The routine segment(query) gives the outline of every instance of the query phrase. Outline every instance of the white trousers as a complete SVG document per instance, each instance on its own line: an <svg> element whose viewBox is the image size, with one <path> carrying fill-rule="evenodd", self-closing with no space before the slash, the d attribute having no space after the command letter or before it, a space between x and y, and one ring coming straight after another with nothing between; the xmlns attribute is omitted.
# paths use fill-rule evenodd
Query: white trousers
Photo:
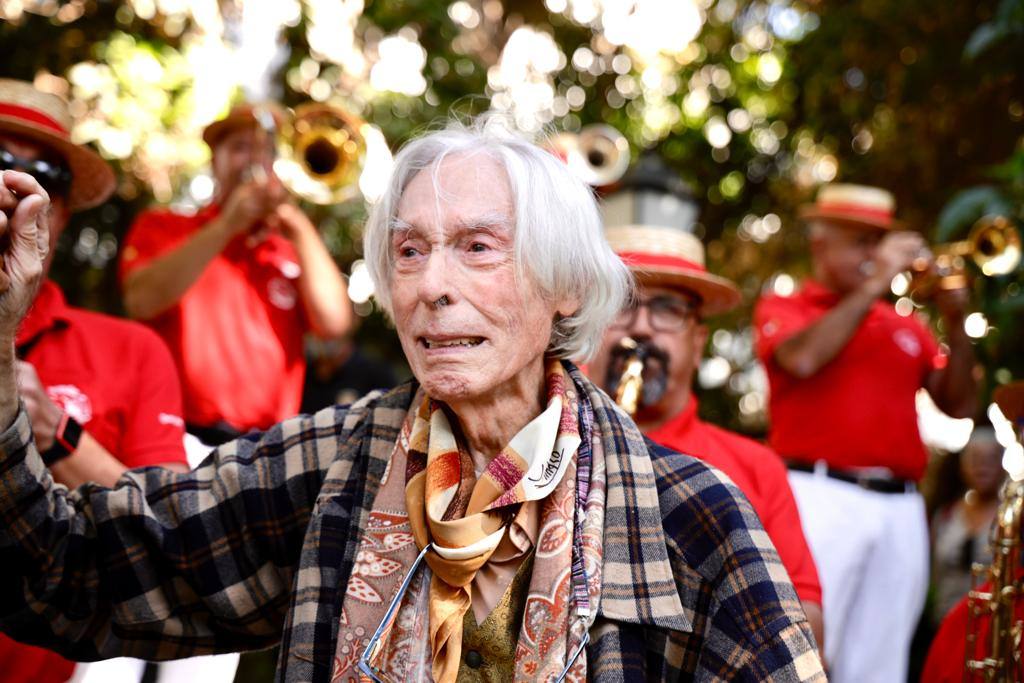
<svg viewBox="0 0 1024 683"><path fill-rule="evenodd" d="M156 683L230 683L234 680L240 657L236 652L230 654L199 656L186 659L162 662L158 665ZM136 683L142 679L146 665L146 661L129 658L115 658L96 662L76 664L74 674L68 683Z"/></svg>
<svg viewBox="0 0 1024 683"><path fill-rule="evenodd" d="M906 682L911 641L924 605L929 577L927 522L923 499L919 493L877 493L826 476L823 472L810 473L791 471L788 477L799 509L802 525L822 582L826 656L832 683L902 683Z"/></svg>

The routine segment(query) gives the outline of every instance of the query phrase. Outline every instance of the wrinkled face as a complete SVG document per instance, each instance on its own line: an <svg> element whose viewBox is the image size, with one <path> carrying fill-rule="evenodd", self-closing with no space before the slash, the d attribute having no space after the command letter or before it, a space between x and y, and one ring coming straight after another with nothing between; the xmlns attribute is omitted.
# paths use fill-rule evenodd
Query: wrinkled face
<svg viewBox="0 0 1024 683"><path fill-rule="evenodd" d="M655 349L654 357L645 364L644 379L648 383L656 373L664 373L667 381L665 393L656 404L640 408L636 417L638 422L653 421L669 418L684 405L689 395L694 374L700 362L707 336L707 329L697 318L695 297L686 291L672 288L644 285L638 291L639 306L631 313L628 308L605 332L600 349L589 367L591 378L607 390L609 386L609 375L617 376L625 369L615 358L614 350L624 337L628 336L639 342L646 341Z"/></svg>
<svg viewBox="0 0 1024 683"><path fill-rule="evenodd" d="M49 238L49 248L44 265L44 272L48 273L51 266L59 236L67 224L70 214L66 201L66 197L55 193L50 193L50 208L48 214ZM0 147L20 158L26 160L32 160L43 159L56 164L62 164L63 160L48 149L30 140L22 138L0 134Z"/></svg>
<svg viewBox="0 0 1024 683"><path fill-rule="evenodd" d="M436 175L440 188L435 186L433 169L422 170L412 179L401 196L391 234L393 265L390 282L393 315L400 341L414 375L432 398L451 404L457 402L487 402L518 391L541 392L543 378L543 354L549 342L555 315L574 312L567 304L544 300L529 281L516 280L513 243L515 220L512 194L503 166L483 154L462 154L446 157Z"/></svg>
<svg viewBox="0 0 1024 683"><path fill-rule="evenodd" d="M812 232L811 245L817 276L825 285L838 292L843 293L852 291L862 284L869 276L875 248L883 235L883 231L849 227L832 223L823 223Z"/></svg>
<svg viewBox="0 0 1024 683"><path fill-rule="evenodd" d="M254 164L268 158L263 153L267 151L267 142L263 132L254 127L236 129L227 133L217 142L212 159L212 170L220 195L227 196L236 187L248 179Z"/></svg>

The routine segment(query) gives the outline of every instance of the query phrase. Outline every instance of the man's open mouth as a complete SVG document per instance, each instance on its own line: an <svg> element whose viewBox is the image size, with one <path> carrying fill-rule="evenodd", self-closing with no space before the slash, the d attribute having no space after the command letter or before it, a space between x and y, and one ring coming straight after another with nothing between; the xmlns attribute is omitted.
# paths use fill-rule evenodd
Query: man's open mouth
<svg viewBox="0 0 1024 683"><path fill-rule="evenodd" d="M433 339L425 337L420 337L419 340L427 349L433 349L453 347L473 347L477 346L485 340L481 337L464 337L444 339Z"/></svg>

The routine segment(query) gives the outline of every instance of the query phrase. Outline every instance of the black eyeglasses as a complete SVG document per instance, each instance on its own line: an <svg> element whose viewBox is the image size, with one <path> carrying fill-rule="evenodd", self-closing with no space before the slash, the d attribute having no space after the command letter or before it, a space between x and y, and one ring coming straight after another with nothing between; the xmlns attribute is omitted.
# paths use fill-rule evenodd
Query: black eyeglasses
<svg viewBox="0 0 1024 683"><path fill-rule="evenodd" d="M51 196L66 196L71 186L72 174L70 170L64 166L44 159L30 159L17 156L5 149L0 148L0 170L12 170L27 173L37 180L44 190Z"/></svg>
<svg viewBox="0 0 1024 683"><path fill-rule="evenodd" d="M669 295L657 295L646 300L632 302L623 309L613 323L612 327L618 329L629 329L635 326L640 308L647 308L651 326L654 330L662 332L676 332L684 330L694 318L695 307L692 302L682 298Z"/></svg>

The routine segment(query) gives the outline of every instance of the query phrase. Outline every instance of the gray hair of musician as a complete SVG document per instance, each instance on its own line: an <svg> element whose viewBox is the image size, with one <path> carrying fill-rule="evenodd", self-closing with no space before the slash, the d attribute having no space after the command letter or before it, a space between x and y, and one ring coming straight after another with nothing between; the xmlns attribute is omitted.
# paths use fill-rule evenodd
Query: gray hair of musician
<svg viewBox="0 0 1024 683"><path fill-rule="evenodd" d="M574 314L555 320L547 352L557 357L585 361L597 350L604 331L632 294L632 277L618 256L611 250L604 236L602 220L592 188L572 174L562 161L511 128L506 117L488 113L466 124L454 120L444 128L409 141L396 156L388 189L372 207L364 233L364 248L367 265L375 286L375 295L385 311L391 315L390 282L393 260L390 235L403 191L419 172L429 169L434 175L434 187L441 188L438 175L441 162L450 155L487 154L505 169L514 200L515 221L514 252L517 278L536 287L540 295L551 300L570 298L580 303Z"/></svg>

